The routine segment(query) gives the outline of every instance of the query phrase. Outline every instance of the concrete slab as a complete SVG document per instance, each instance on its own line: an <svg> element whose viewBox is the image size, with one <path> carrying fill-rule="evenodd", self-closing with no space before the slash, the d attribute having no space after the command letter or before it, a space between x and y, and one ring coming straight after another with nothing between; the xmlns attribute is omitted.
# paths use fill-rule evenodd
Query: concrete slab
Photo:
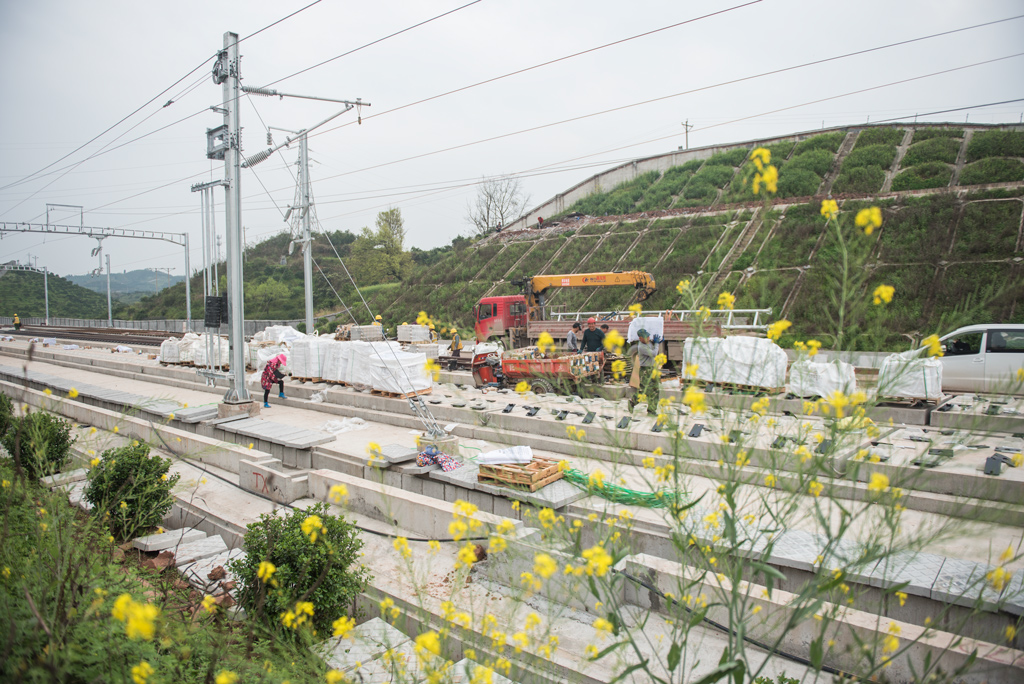
<svg viewBox="0 0 1024 684"><path fill-rule="evenodd" d="M493 684L514 684L511 680L498 673L475 662L466 658L454 664L451 670L451 684L469 684L476 681L489 681ZM485 671L490 674L489 678L476 674L481 670Z"/></svg>
<svg viewBox="0 0 1024 684"><path fill-rule="evenodd" d="M902 591L910 595L930 598L933 587L939 576L945 557L928 553L900 552L881 561L872 569L864 573L870 586L886 589L906 583Z"/></svg>
<svg viewBox="0 0 1024 684"><path fill-rule="evenodd" d="M208 588L212 582L207 575L218 566L223 567L227 574L223 581L231 581L235 579L228 566L228 561L243 555L243 551L239 549L232 549L226 553L202 559L178 568L193 587L202 591Z"/></svg>
<svg viewBox="0 0 1024 684"><path fill-rule="evenodd" d="M380 618L374 618L355 627L348 638L343 639L335 637L327 640L317 652L327 663L329 667L346 673L353 672L361 665L368 663L378 658L386 651L411 642L410 638L397 629Z"/></svg>
<svg viewBox="0 0 1024 684"><path fill-rule="evenodd" d="M178 546L175 552L175 562L177 567L189 565L197 561L226 553L228 549L222 537L218 535L203 538Z"/></svg>
<svg viewBox="0 0 1024 684"><path fill-rule="evenodd" d="M174 548L178 546L206 538L206 533L192 528L184 528L136 538L133 542L133 547L146 552L156 552Z"/></svg>
<svg viewBox="0 0 1024 684"><path fill-rule="evenodd" d="M419 453L415 448L403 446L398 444L389 444L383 446L380 453L389 464L396 464L414 460Z"/></svg>
<svg viewBox="0 0 1024 684"><path fill-rule="evenodd" d="M86 480L88 476L88 470L84 468L80 468L40 478L40 482L45 486L51 488L64 484Z"/></svg>

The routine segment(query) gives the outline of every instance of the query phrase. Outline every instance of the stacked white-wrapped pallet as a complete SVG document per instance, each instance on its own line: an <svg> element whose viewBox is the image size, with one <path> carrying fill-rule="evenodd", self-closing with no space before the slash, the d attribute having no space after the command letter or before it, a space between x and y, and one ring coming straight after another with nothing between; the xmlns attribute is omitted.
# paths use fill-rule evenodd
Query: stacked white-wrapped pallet
<svg viewBox="0 0 1024 684"><path fill-rule="evenodd" d="M169 338L161 343L160 350L160 361L163 363L177 364L181 363L180 352L180 340L177 338Z"/></svg>
<svg viewBox="0 0 1024 684"><path fill-rule="evenodd" d="M293 377L300 378L320 378L320 369L318 341L316 337L303 337L292 342L289 364Z"/></svg>
<svg viewBox="0 0 1024 684"><path fill-rule="evenodd" d="M200 334L192 345L193 361L196 366L230 366L230 346L228 336Z"/></svg>
<svg viewBox="0 0 1024 684"><path fill-rule="evenodd" d="M179 363L190 363L194 362L194 349L196 343L201 336L194 333L188 332L179 340Z"/></svg>
<svg viewBox="0 0 1024 684"><path fill-rule="evenodd" d="M817 397L827 398L837 391L846 394L852 393L856 388L855 370L851 364L839 361L824 363L812 362L803 357L791 365L787 387L788 393L801 397Z"/></svg>
<svg viewBox="0 0 1024 684"><path fill-rule="evenodd" d="M284 354L287 359L290 357L290 351L288 347L284 345L267 344L261 345L251 345L249 348L249 356L254 359L251 365L257 370L262 370L270 359L280 354ZM286 359L285 365L289 365Z"/></svg>
<svg viewBox="0 0 1024 684"><path fill-rule="evenodd" d="M425 366L427 357L423 354L396 351L373 356L370 361L371 381L373 390L393 394L399 394L424 393L431 388L431 377Z"/></svg>
<svg viewBox="0 0 1024 684"><path fill-rule="evenodd" d="M340 364L342 345L347 343L334 340L325 336L321 337L321 377L324 381L333 382L341 382L340 372L341 372ZM330 341L330 345L324 346L323 343L325 340Z"/></svg>
<svg viewBox="0 0 1024 684"><path fill-rule="evenodd" d="M379 341L383 341L383 327L371 325L369 326L353 326L351 329L351 341L363 341L368 342Z"/></svg>
<svg viewBox="0 0 1024 684"><path fill-rule="evenodd" d="M697 379L712 383L754 386L764 388L781 388L785 386L787 361L786 353L770 339L735 336L723 338L689 338L685 340L683 357L686 364L697 364Z"/></svg>
<svg viewBox="0 0 1024 684"><path fill-rule="evenodd" d="M321 373L317 376L325 380L332 379L327 370L334 370L328 368L332 355L331 350L338 342L331 337L326 335L317 337L317 344L316 351L318 359L318 366Z"/></svg>
<svg viewBox="0 0 1024 684"><path fill-rule="evenodd" d="M891 355L884 359L878 375L877 395L882 398L939 400L942 395L942 363L936 358L926 356L926 348L922 348Z"/></svg>
<svg viewBox="0 0 1024 684"><path fill-rule="evenodd" d="M373 387L373 364L379 359L393 357L393 355L403 353L399 344L395 342L375 342L371 343L358 341L348 343L350 347L347 369L348 379L343 380L355 386L368 387Z"/></svg>
<svg viewBox="0 0 1024 684"><path fill-rule="evenodd" d="M423 325L398 325L397 332L398 341L402 343L423 342L430 342L430 336L429 328Z"/></svg>
<svg viewBox="0 0 1024 684"><path fill-rule="evenodd" d="M270 326L253 336L254 342L260 342L269 341L278 344L291 344L294 340L303 338L306 336L291 326Z"/></svg>

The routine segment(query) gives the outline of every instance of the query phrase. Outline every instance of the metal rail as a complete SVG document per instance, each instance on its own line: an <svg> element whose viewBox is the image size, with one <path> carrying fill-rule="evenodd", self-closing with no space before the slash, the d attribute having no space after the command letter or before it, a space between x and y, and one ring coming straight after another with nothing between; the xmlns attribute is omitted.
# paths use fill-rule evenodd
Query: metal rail
<svg viewBox="0 0 1024 684"><path fill-rule="evenodd" d="M767 320L772 314L772 308L765 309L720 309L702 310L698 309L682 310L643 310L643 316L670 316L673 320L682 321L714 320L719 323L723 329L738 330L765 330L768 326ZM559 321L577 321L592 317L605 320L614 320L631 317L632 312L617 310L615 311L578 312L567 313L565 312L551 313L552 318ZM753 315L753 320L749 323L740 323L734 322L737 317L748 317Z"/></svg>

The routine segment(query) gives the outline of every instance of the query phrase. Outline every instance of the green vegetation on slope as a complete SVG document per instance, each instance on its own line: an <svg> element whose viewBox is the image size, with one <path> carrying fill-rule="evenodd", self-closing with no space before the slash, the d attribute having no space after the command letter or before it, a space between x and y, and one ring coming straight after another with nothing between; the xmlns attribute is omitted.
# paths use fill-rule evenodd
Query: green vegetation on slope
<svg viewBox="0 0 1024 684"><path fill-rule="evenodd" d="M44 317L45 311L44 274L28 271L10 271L0 277L0 316L12 316L17 313L22 317ZM64 317L106 319L107 315L107 302L105 293L100 294L74 284L65 278L49 274L47 283L49 292L49 308L51 317ZM121 309L115 306L115 316Z"/></svg>

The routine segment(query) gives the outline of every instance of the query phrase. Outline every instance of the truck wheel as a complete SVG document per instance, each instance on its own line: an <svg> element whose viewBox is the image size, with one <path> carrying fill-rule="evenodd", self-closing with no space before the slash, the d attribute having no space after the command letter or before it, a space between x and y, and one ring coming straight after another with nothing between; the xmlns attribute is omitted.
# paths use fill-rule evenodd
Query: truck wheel
<svg viewBox="0 0 1024 684"><path fill-rule="evenodd" d="M536 378L529 381L531 391L537 394L554 393L555 391L553 384L547 380L539 378Z"/></svg>

